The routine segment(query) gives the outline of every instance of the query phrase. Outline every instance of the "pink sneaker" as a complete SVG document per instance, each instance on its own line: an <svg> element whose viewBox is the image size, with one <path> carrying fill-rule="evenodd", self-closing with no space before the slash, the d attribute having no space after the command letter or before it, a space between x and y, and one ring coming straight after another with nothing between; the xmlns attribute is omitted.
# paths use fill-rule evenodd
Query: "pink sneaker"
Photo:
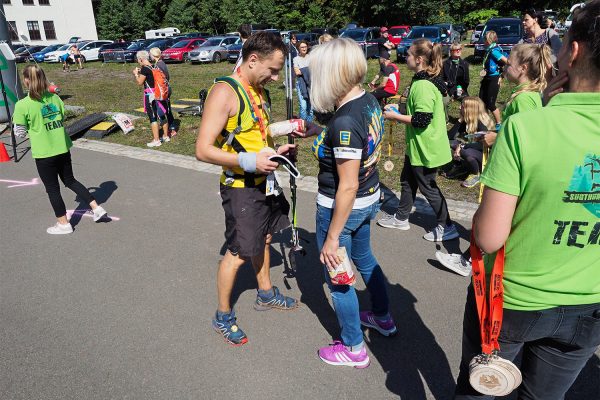
<svg viewBox="0 0 600 400"><path fill-rule="evenodd" d="M345 366L351 366L359 369L368 367L370 363L370 360L365 347L361 350L359 354L353 354L352 352L348 351L341 341L335 341L332 345L325 347L319 349L318 354L322 361L330 365Z"/></svg>
<svg viewBox="0 0 600 400"><path fill-rule="evenodd" d="M397 329L393 320L390 316L384 320L376 319L374 314L370 311L360 312L360 321L363 326L375 329L381 334L385 336L392 336L397 333Z"/></svg>

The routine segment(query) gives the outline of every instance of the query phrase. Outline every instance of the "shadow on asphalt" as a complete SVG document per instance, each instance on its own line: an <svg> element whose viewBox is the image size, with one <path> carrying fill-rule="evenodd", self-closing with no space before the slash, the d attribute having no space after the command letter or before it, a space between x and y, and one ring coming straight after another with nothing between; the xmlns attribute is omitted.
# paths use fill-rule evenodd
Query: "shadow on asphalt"
<svg viewBox="0 0 600 400"><path fill-rule="evenodd" d="M88 187L88 189L94 197L99 205L106 203L118 187L115 181L107 181L102 183L97 187ZM77 226L84 214L90 209L90 205L80 198L76 196L76 200L79 204L70 218L70 222L73 227ZM110 216L98 222L111 222Z"/></svg>
<svg viewBox="0 0 600 400"><path fill-rule="evenodd" d="M412 293L399 284L392 285L388 284L388 294L390 302L390 311L399 326L398 334L391 338L385 337L373 331L369 332L366 342L372 355L378 360L387 375L386 386L389 391L397 395L402 399L427 399L424 382L435 399L449 399L454 390L455 383L448 360L443 350L437 342L433 334L423 321L415 308L416 299ZM366 309L364 305L370 303L368 291L357 291L361 309Z"/></svg>

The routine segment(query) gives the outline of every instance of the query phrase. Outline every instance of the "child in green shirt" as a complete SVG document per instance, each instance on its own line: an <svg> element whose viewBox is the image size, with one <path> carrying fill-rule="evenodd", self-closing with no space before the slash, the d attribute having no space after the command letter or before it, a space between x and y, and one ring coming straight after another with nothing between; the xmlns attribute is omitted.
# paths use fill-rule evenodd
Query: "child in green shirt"
<svg viewBox="0 0 600 400"><path fill-rule="evenodd" d="M29 91L28 96L20 100L16 103L13 115L14 132L19 136L29 135L32 153L37 169L57 218L57 223L46 230L48 234L65 234L72 233L73 229L67 218L65 205L60 193L58 178L70 189L91 205L94 221L98 222L107 218L107 213L96 201L86 188L74 178L72 169L71 156L69 150L72 146L71 138L66 134L64 127L64 105L61 99L55 94L48 92L49 83L43 70L38 65L28 65L23 72L23 79L24 85Z"/></svg>

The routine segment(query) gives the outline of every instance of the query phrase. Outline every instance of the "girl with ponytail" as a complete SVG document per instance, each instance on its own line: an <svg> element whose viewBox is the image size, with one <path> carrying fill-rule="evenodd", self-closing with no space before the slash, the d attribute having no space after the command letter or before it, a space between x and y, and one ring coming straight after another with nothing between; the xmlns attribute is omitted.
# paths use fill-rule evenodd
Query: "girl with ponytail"
<svg viewBox="0 0 600 400"><path fill-rule="evenodd" d="M65 234L72 233L73 229L67 218L65 205L60 193L59 179L91 207L94 221L98 222L107 218L107 213L96 201L87 188L74 178L73 174L70 150L72 143L70 137L66 134L64 126L64 105L60 97L48 91L49 83L43 70L38 65L27 65L23 72L23 82L28 91L28 95L16 103L13 115L13 122L15 134L21 137L29 135L31 150L40 178L44 185L57 219L57 223L46 230L48 234Z"/></svg>
<svg viewBox="0 0 600 400"><path fill-rule="evenodd" d="M410 229L408 219L418 188L428 201L436 213L438 226L423 236L425 240L436 242L453 239L459 235L449 216L446 201L436 182L437 168L446 164L452 160L446 129L446 121L442 96L446 96L446 86L440 76L442 68L442 57L441 44L433 45L428 39L417 39L408 50L407 67L415 72L410 88L406 104L407 115L400 114L397 110L397 106L387 105L383 117L406 124L406 152L404 166L401 176L401 193L400 204L395 213L379 220L378 224L383 227L404 230Z"/></svg>

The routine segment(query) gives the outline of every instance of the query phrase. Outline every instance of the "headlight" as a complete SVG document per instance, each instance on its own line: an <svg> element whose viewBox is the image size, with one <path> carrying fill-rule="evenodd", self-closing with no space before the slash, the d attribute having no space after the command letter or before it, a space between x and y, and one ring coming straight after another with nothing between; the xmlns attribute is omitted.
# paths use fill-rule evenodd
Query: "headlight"
<svg viewBox="0 0 600 400"><path fill-rule="evenodd" d="M205 56L209 54L209 52L207 51L201 51L200 54L201 56Z"/></svg>

